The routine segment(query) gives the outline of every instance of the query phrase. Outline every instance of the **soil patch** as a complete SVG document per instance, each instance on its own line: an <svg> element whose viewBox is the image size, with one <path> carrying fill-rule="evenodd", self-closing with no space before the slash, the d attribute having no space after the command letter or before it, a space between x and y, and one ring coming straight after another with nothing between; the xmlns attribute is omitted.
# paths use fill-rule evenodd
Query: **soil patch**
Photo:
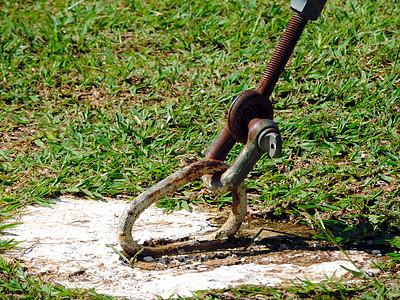
<svg viewBox="0 0 400 300"><path fill-rule="evenodd" d="M286 228L273 228L262 220L247 220L239 235L243 237L266 228L255 242L248 250L241 252L240 248L229 251L203 252L165 257L155 260L148 258L135 264L133 268L123 263L117 253L108 244L119 249L116 232L119 216L129 203L122 200L96 201L79 199L68 197L62 197L54 202L53 208L37 207L29 207L23 212L18 221L24 223L8 231L16 240L21 241L20 247L6 254L10 257L19 259L26 268L28 274L68 287L92 288L99 293L131 299L154 299L158 296L166 298L172 295L191 296L193 291L225 288L229 286L252 285L274 286L305 278L315 282L325 280L326 276L335 278L352 275L345 269L356 269L343 253L326 247L317 241L306 237L299 237L298 232L306 234L305 228L299 227L290 231ZM218 226L215 221L227 217L228 211L221 212L205 207L194 207L193 212L181 211L164 214L162 209L152 206L143 213L134 225L134 238L142 243L151 239L179 239L216 230ZM367 272L371 273L378 272L371 267L371 261L380 257L352 249L348 254L357 265Z"/></svg>

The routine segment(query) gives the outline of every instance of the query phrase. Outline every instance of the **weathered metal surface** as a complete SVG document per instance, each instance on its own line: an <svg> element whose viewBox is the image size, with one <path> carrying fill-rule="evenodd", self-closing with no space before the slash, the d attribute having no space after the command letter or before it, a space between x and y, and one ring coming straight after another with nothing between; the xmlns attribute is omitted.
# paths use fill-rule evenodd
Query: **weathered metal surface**
<svg viewBox="0 0 400 300"><path fill-rule="evenodd" d="M233 237L220 239L211 236L205 239L192 239L185 241L178 242L174 242L170 244L162 245L157 245L157 247L143 247L144 251L141 255L145 255L154 258L158 258L163 256L172 255L182 254L187 253L198 251L209 251L221 249L233 248L237 248L245 246L240 239L237 239Z"/></svg>
<svg viewBox="0 0 400 300"><path fill-rule="evenodd" d="M206 160L210 159L221 160L219 161L224 161L227 155L230 151L236 142L230 134L229 131L227 124L224 127L212 144L209 149L205 157Z"/></svg>
<svg viewBox="0 0 400 300"><path fill-rule="evenodd" d="M280 156L282 149L282 140L280 135L279 130L274 130L270 128L268 128L261 133L258 138L258 146L265 152L269 153L270 157L272 158L276 158Z"/></svg>
<svg viewBox="0 0 400 300"><path fill-rule="evenodd" d="M236 98L231 105L228 113L227 122L230 134L238 142L243 143L247 143L248 126L249 122L253 119L257 118L262 119L273 119L273 109L272 104L269 99L256 90L248 90L243 93Z"/></svg>
<svg viewBox="0 0 400 300"><path fill-rule="evenodd" d="M153 203L165 196L169 195L187 183L205 174L213 174L227 170L229 165L217 160L207 160L196 162L169 176L141 194L131 202L120 218L118 233L119 242L122 248L128 255L135 255L138 251L143 250L141 254L159 256L162 250L150 247L144 247L138 244L133 240L132 233L133 224L142 212ZM197 241L212 244L224 243L223 240L232 236L236 233L244 219L247 211L247 199L244 184L240 184L232 190L233 201L231 214L225 224L215 233L206 237L202 237L202 241ZM180 248L185 244L189 246L197 243L191 241L180 243ZM171 244L169 247L174 248L179 247L175 244ZM220 240L214 243L210 243L216 239Z"/></svg>
<svg viewBox="0 0 400 300"><path fill-rule="evenodd" d="M270 96L284 68L292 53L294 48L302 33L308 20L295 13L290 20L284 33L279 42L277 47L264 72L258 86L257 90L260 94L266 98Z"/></svg>
<svg viewBox="0 0 400 300"><path fill-rule="evenodd" d="M289 23L278 45L261 78L257 89L244 92L235 99L230 108L227 122L230 134L237 142L246 143L248 131L248 125L252 119L256 118L265 119L273 119L273 108L269 98L286 64L292 53L295 46L301 35L308 20L295 13Z"/></svg>
<svg viewBox="0 0 400 300"><path fill-rule="evenodd" d="M249 131L247 143L229 169L222 174L218 174L212 175L208 174L203 176L203 183L211 190L218 193L225 193L241 183L247 176L257 162L267 150L274 156L280 153L281 143L279 145L280 138L278 126L272 120L254 119L249 123ZM273 150L271 146L271 142L274 146ZM271 141L272 138L274 142ZM262 143L260 144L260 139Z"/></svg>

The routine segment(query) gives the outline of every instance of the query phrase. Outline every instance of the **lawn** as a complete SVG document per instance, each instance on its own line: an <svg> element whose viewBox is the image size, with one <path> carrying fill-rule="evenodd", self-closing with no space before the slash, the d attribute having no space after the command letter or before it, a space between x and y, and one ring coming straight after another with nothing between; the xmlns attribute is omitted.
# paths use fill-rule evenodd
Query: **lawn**
<svg viewBox="0 0 400 300"><path fill-rule="evenodd" d="M133 198L166 176L193 162L201 160L226 122L226 115L233 98L242 92L256 86L292 14L289 1L236 0L232 1L167 0L163 1L67 1L0 1L0 232L7 228L5 221L26 205L48 205L58 195L71 194L92 199L125 195ZM378 278L367 278L360 284L330 282L278 288L248 287L227 290L233 298L263 296L272 298L305 297L384 299L400 295L398 277L400 238L400 0L343 1L328 1L319 20L309 22L272 95L275 117L282 133L283 151L280 158L273 159L263 156L245 182L253 206L258 208L262 217L275 222L303 223L321 230L321 238L338 247L378 247L389 259ZM88 291L68 290L27 277L18 266L1 261L0 266L0 298L9 299L15 296L30 298L107 298ZM179 197L164 199L159 203L167 209L180 209L190 203L207 203L221 207L230 203L230 195L215 195L205 192L200 180L183 187ZM215 291L198 297L206 299L223 299L225 291ZM1 253L13 246L13 242L2 236L0 243ZM238 143L226 159L231 164L242 148Z"/></svg>

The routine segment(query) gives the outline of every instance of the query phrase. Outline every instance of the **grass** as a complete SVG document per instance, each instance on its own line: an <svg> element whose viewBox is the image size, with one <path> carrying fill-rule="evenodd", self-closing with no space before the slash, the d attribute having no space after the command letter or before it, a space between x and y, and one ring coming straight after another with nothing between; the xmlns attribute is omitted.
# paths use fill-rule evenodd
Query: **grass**
<svg viewBox="0 0 400 300"><path fill-rule="evenodd" d="M240 299L372 299L397 299L400 295L400 291L398 287L389 288L376 281L373 281L365 283L351 284L345 281L333 281L328 278L325 282L317 284L306 280L296 283L289 287L283 288L249 287L232 288L224 290L216 291L201 292L190 299L197 300L201 299L204 300Z"/></svg>
<svg viewBox="0 0 400 300"><path fill-rule="evenodd" d="M49 283L34 279L26 275L22 267L17 263L12 263L4 261L2 257L0 257L0 299L64 299L107 300L115 299L110 297L99 295L93 291L88 291L77 289L73 290L71 289L67 289L60 285Z"/></svg>
<svg viewBox="0 0 400 300"><path fill-rule="evenodd" d="M201 159L225 122L225 115L234 96L256 85L291 15L288 1L179 1L1 1L0 9L0 222L4 221L26 204L48 205L53 197L63 194L74 194L96 198L123 194L134 197L156 182L187 164ZM249 191L254 194L253 205L264 208L266 218L302 222L317 226L310 217L320 213L323 222L340 245L380 245L390 253L399 248L400 150L400 46L399 1L328 1L321 18L308 24L273 95L275 118L283 134L284 148L281 158L273 160L263 157L245 182ZM187 206L185 201L205 202L221 206L229 203L230 197L199 193L203 186L197 181L185 187L177 199L163 199L162 205L173 209ZM36 283L25 279L17 268L2 272L11 275L15 282L36 288ZM13 291L2 274L1 285L3 295L13 295ZM391 286L368 283L369 290L378 292L381 287L392 290ZM241 148L238 144L227 159L232 162ZM12 240L1 243L3 251L12 246ZM293 292L300 298L302 287ZM57 287L42 285L49 291ZM309 288L319 290L318 284ZM25 296L31 292L20 290Z"/></svg>

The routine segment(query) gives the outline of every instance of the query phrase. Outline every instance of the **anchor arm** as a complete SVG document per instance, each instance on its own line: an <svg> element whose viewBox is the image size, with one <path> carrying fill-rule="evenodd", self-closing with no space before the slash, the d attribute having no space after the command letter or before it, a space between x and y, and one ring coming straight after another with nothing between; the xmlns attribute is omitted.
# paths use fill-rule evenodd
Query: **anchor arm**
<svg viewBox="0 0 400 300"><path fill-rule="evenodd" d="M228 219L225 223L216 233L203 237L203 241L190 240L185 242L181 242L179 245L175 244L168 245L161 248L151 247L144 247L135 242L132 236L132 231L134 223L142 212L151 205L163 197L169 195L187 183L205 174L211 174L224 172L230 166L218 160L206 160L198 162L192 164L169 176L141 194L133 200L121 215L118 230L118 236L119 242L123 250L129 255L134 255L141 250L143 256L147 255L155 257L167 254L175 253L182 249L201 249L201 247L207 247L223 243L222 239L226 239L234 235L239 228L245 217L247 209L247 198L243 183L231 190L233 199L232 210Z"/></svg>

